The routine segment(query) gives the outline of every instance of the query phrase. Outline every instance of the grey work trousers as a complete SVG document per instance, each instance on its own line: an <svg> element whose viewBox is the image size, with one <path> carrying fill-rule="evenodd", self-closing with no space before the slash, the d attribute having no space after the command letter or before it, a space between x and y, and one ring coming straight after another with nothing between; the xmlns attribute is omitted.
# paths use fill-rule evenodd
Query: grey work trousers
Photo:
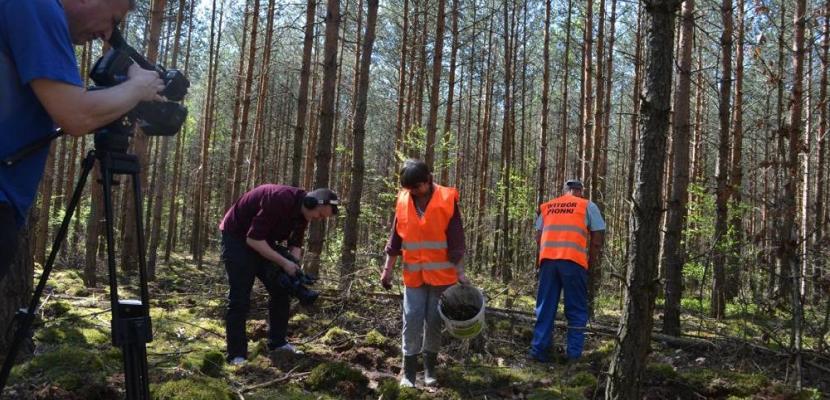
<svg viewBox="0 0 830 400"><path fill-rule="evenodd" d="M438 312L438 304L440 296L448 286L432 286L425 284L416 288L406 287L404 292L403 311L402 350L404 356L418 355L422 352L438 353L441 345L441 335L442 321Z"/></svg>

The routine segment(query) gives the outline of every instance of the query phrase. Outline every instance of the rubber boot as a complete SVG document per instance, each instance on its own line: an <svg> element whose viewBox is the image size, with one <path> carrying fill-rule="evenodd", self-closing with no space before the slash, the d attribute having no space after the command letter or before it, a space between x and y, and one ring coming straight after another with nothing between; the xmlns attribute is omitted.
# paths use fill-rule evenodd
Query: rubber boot
<svg viewBox="0 0 830 400"><path fill-rule="evenodd" d="M417 371L418 364L417 355L413 355L409 356L403 356L403 375L400 381L400 387L415 387Z"/></svg>
<svg viewBox="0 0 830 400"><path fill-rule="evenodd" d="M425 352L424 355L424 382L426 386L433 386L437 384L436 374L437 357L437 353Z"/></svg>

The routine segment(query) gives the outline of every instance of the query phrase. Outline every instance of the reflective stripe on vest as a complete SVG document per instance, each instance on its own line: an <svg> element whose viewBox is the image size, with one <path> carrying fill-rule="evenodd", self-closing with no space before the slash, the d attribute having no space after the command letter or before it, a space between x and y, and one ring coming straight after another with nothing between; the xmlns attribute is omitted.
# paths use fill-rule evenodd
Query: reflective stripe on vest
<svg viewBox="0 0 830 400"><path fill-rule="evenodd" d="M414 203L408 190L403 190L399 193L396 205L396 231L402 240L403 266L403 282L408 287L419 287L425 284L437 286L442 285L450 285L457 282L457 272L453 264L449 262L446 230L455 210L455 205L458 200L458 195L456 189L434 185L433 194L422 216L417 215Z"/></svg>
<svg viewBox="0 0 830 400"><path fill-rule="evenodd" d="M450 268L454 268L453 264L449 262L437 262L433 263L409 264L405 263L403 267L406 271L415 272L425 270L436 270Z"/></svg>
<svg viewBox="0 0 830 400"><path fill-rule="evenodd" d="M590 201L571 195L565 195L543 204L540 208L541 215L543 219L543 226L540 244L539 263L544 259L557 260L570 260L588 269L588 248L589 232L586 222L587 208Z"/></svg>
<svg viewBox="0 0 830 400"><path fill-rule="evenodd" d="M563 247L570 248L583 253L587 254L585 247L578 245L578 244L566 241L546 241L542 243L542 247L551 247L549 248Z"/></svg>
<svg viewBox="0 0 830 400"><path fill-rule="evenodd" d="M402 250L410 250L433 249L447 249L447 241L423 242L410 242L406 241L402 243Z"/></svg>

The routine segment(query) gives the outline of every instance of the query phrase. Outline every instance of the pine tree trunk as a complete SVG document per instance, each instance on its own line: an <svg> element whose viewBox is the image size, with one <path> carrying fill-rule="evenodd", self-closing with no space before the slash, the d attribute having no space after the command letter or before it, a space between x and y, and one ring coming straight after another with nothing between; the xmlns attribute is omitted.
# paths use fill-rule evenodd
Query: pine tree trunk
<svg viewBox="0 0 830 400"><path fill-rule="evenodd" d="M402 30L401 37L400 58L400 62L398 70L397 105L397 109L395 131L395 149L399 151L403 148L402 143L404 136L404 123L405 119L404 110L404 106L406 98L407 65L409 25L409 0L404 0L403 7Z"/></svg>
<svg viewBox="0 0 830 400"><path fill-rule="evenodd" d="M37 220L29 223L34 227L36 233L33 253L34 257L34 261L40 265L44 265L46 257L47 243L50 237L48 233L50 215L50 209L52 201L52 193L54 176L55 160L57 143L53 141L51 145L47 159L43 177L40 186L40 206ZM32 207L36 207L36 202Z"/></svg>
<svg viewBox="0 0 830 400"><path fill-rule="evenodd" d="M633 198L630 256L631 263L627 272L627 288L618 336L618 343L613 354L606 391L606 399L618 399L635 400L641 397L641 384L650 343L655 299L659 288L658 274L659 232L662 205L660 200L662 189L665 154L665 146L669 125L672 76L675 17L676 10L680 3L676 1L654 1L646 9L646 54L645 77L641 115L642 138L640 146L637 174L637 186Z"/></svg>
<svg viewBox="0 0 830 400"><path fill-rule="evenodd" d="M33 229L24 226L18 234L18 247L15 259L9 266L9 270L0 284L0 327L3 327L3 333L0 337L0 354L7 355L14 336L14 330L7 331L7 327L15 326L13 322L17 311L21 308L27 306L33 292L34 261L30 250L31 238ZM30 214L29 220L33 219L34 210ZM40 217L48 220L48 214Z"/></svg>
<svg viewBox="0 0 830 400"><path fill-rule="evenodd" d="M579 171L581 180L589 186L590 170L593 146L592 140L593 112L593 62L592 58L593 40L593 0L587 0L583 43L583 97L582 101L583 113L582 111L581 138L580 167Z"/></svg>
<svg viewBox="0 0 830 400"><path fill-rule="evenodd" d="M478 204L476 220L476 264L482 267L485 259L484 242L484 216L487 204L487 192L490 187L489 155L490 127L493 88L494 84L492 63L493 47L493 19L491 19L488 33L487 52L487 60L484 70L486 74L484 86L485 95L484 110L480 132L480 148L477 152L478 162L476 163L478 174L475 175L480 177L478 188Z"/></svg>
<svg viewBox="0 0 830 400"><path fill-rule="evenodd" d="M344 228L344 241L341 255L340 290L345 292L350 288L350 284L354 277L355 252L357 246L360 210L364 183L365 168L364 151L367 98L371 60L375 36L378 6L378 0L368 0L368 10L365 36L361 53L361 60L357 91L355 96L356 104L354 115L353 133L352 182L350 189L346 209L347 213Z"/></svg>
<svg viewBox="0 0 830 400"><path fill-rule="evenodd" d="M251 171L249 175L249 187L254 187L262 183L262 173L263 165L262 154L264 123L265 118L264 111L267 101L269 88L270 70L271 44L273 33L273 24L275 9L274 0L268 0L268 6L266 32L259 78L259 87L258 91L259 95L256 109L254 133L254 141L251 158L252 162Z"/></svg>
<svg viewBox="0 0 830 400"><path fill-rule="evenodd" d="M254 67L256 56L256 50L259 15L259 0L253 0L253 5L251 19L251 28L247 67L241 107L240 128L236 148L236 160L234 161L232 198L237 199L243 191L247 190L244 186L244 179L242 172L245 166L245 144L248 142L247 133L249 122L250 107L254 74Z"/></svg>
<svg viewBox="0 0 830 400"><path fill-rule="evenodd" d="M513 53L511 16L508 5L509 0L505 0L503 7L503 20L505 36L504 47L504 95L500 166L502 182L502 199L500 220L501 228L496 236L496 245L499 250L498 263L505 269L500 269L502 280L506 283L510 281L504 272L509 271L506 254L508 247L510 230L509 225L508 207L510 200L510 171L512 162L511 157L512 125L513 121L511 117L513 105L513 93L514 89L511 85L513 81Z"/></svg>
<svg viewBox="0 0 830 400"><path fill-rule="evenodd" d="M239 128L240 114L242 107L242 89L244 85L244 72L246 69L246 57L249 53L243 50L246 48L248 36L248 25L251 18L252 14L248 9L250 1L246 0L245 5L245 10L242 29L242 41L240 46L239 57L236 74L235 75L233 116L231 126L231 136L229 144L228 171L225 179L223 200L224 198L225 209L228 209L236 199L234 196L234 174L238 166L235 161L237 158L237 149L239 138Z"/></svg>
<svg viewBox="0 0 830 400"><path fill-rule="evenodd" d="M432 81L429 102L429 113L427 125L427 130L426 145L424 161L430 168L434 172L435 146L435 141L437 126L437 118L439 103L439 93L442 70L443 47L445 24L445 0L437 0L437 15L435 32L435 40L433 49Z"/></svg>
<svg viewBox="0 0 830 400"><path fill-rule="evenodd" d="M198 172L198 181L194 188L195 195L193 204L194 208L191 248L192 253L200 268L203 260L203 252L202 248L203 240L202 235L205 215L205 196L207 177L209 170L209 151L213 126L214 102L216 87L218 63L222 29L223 9L220 10L218 32L215 32L216 0L214 0L212 10L211 17L209 65L207 89L207 96L204 104L204 108L201 141L201 154Z"/></svg>
<svg viewBox="0 0 830 400"><path fill-rule="evenodd" d="M665 274L665 309L663 321L663 332L673 336L679 336L681 332L680 319L680 307L683 289L683 278L682 271L685 260L685 250L682 240L682 235L687 215L689 172L690 116L690 100L692 57L692 50L694 39L694 0L685 0L682 5L678 68L678 77L674 97L673 135L671 192L666 219L666 230L663 240L663 262Z"/></svg>
<svg viewBox="0 0 830 400"><path fill-rule="evenodd" d="M830 1L826 1L824 8L825 16L824 20L821 56L821 74L819 92L820 117L817 143L818 149L818 156L816 183L815 220L814 218L815 230L813 237L813 244L817 250L822 248L824 237L826 206L824 201L826 182L826 165L827 151L826 138L828 122L827 97L828 75L828 50L830 50ZM817 270L823 270L825 263L823 259L819 257L815 266Z"/></svg>
<svg viewBox="0 0 830 400"><path fill-rule="evenodd" d="M456 66L457 54L459 46L458 18L459 10L459 0L452 0L452 39L448 81L448 93L446 110L442 132L443 132L442 155L442 165L440 181L444 184L448 184L449 178L450 163L449 156L449 144L451 140L452 122L454 107L454 96L456 76ZM460 129L456 129L456 146L459 146L460 140ZM458 157L455 161L456 165L461 164ZM456 180L458 180L458 174L456 174ZM460 93L459 97L463 94L464 93Z"/></svg>
<svg viewBox="0 0 830 400"><path fill-rule="evenodd" d="M307 0L306 23L304 33L303 53L299 87L297 115L296 125L294 131L292 147L292 165L291 182L292 186L299 186L300 182L300 173L302 162L302 147L307 115L308 101L308 87L311 68L311 54L314 43L314 22L316 10L316 0Z"/></svg>
<svg viewBox="0 0 830 400"><path fill-rule="evenodd" d="M790 294L793 308L793 314L791 343L794 365L794 372L792 378L797 390L801 390L802 378L801 360L802 342L802 325L803 309L801 287L801 269L798 251L798 237L794 220L797 213L797 204L795 200L796 186L799 171L798 156L800 149L802 130L802 107L804 66L805 18L806 0L796 0L796 6L793 22L794 26L792 63L793 67L793 82L788 119L789 129L789 143L786 162L789 180L785 178L783 202L784 216L779 234L783 242L779 254L780 258L779 263L783 266L788 266L791 282Z"/></svg>
<svg viewBox="0 0 830 400"><path fill-rule="evenodd" d="M537 185L538 189L537 193L536 204L540 205L546 201L546 193L545 189L547 165L547 136L548 124L549 102L550 66L550 32L551 4L552 0L545 0L545 25L543 51L543 75L541 123L539 141L540 150L539 153L539 165ZM567 71L567 57L565 62Z"/></svg>
<svg viewBox="0 0 830 400"><path fill-rule="evenodd" d="M606 62L605 85L605 99L603 103L605 109L603 113L603 121L601 134L602 140L597 171L598 179L596 179L594 185L599 193L597 205L604 214L605 206L606 187L608 183L606 178L608 171L608 152L609 148L608 143L609 139L611 110L611 95L613 90L614 54L616 34L616 24L617 0L612 0L610 19L610 30L608 44L608 54ZM618 126L622 130L622 124Z"/></svg>
<svg viewBox="0 0 830 400"><path fill-rule="evenodd" d="M735 236L730 240L732 244L730 252L725 290L725 296L727 300L734 299L738 294L742 281L741 269L744 267L741 258L744 237L741 211L736 211L741 209L743 177L742 157L743 147L743 91L744 63L744 45L745 31L744 0L737 0L737 40L735 64L735 86L732 126L731 170L729 176L730 180L729 187L730 201L736 209L729 221L730 229Z"/></svg>
<svg viewBox="0 0 830 400"><path fill-rule="evenodd" d="M569 132L569 90L570 74L569 70L570 64L570 55L572 32L572 20L573 0L568 0L568 8L566 24L566 37L563 64L564 64L562 91L561 131L561 135L559 143L557 175L554 181L554 193L558 192L559 187L564 184L566 179L568 162L567 155L567 147Z"/></svg>
<svg viewBox="0 0 830 400"><path fill-rule="evenodd" d="M720 42L721 48L721 76L718 113L720 125L718 156L716 176L717 187L716 192L716 215L715 222L713 263L713 282L711 302L711 316L718 319L725 317L726 289L726 253L728 208L728 203L730 192L728 184L729 180L730 121L732 77L733 14L733 5L731 0L723 0L721 8L723 25L723 29Z"/></svg>
<svg viewBox="0 0 830 400"><path fill-rule="evenodd" d="M327 8L323 71L324 72L320 116L320 125L315 157L316 161L314 188L329 187L329 180L330 164L332 156L332 134L334 126L335 109L334 108L338 67L337 52L340 17L340 8L339 0L328 0ZM322 252L325 229L325 221L320 221L311 224L309 235L308 251L307 253L309 260L305 265L307 272L313 275L318 275L320 266L320 257Z"/></svg>
<svg viewBox="0 0 830 400"><path fill-rule="evenodd" d="M148 280L155 280L156 272L156 263L158 255L158 249L160 244L161 236L162 207L167 189L168 176L167 167L167 163L169 156L170 137L166 136L162 138L160 164L156 167L160 172L158 175L158 180L155 184L155 191L151 197L154 199L154 206L152 210L150 228L148 255ZM174 45L172 53L172 63L171 68L177 68L180 47L179 44L183 20L183 11L186 7L185 0L180 0L179 3L175 26ZM179 136L183 135L180 131Z"/></svg>

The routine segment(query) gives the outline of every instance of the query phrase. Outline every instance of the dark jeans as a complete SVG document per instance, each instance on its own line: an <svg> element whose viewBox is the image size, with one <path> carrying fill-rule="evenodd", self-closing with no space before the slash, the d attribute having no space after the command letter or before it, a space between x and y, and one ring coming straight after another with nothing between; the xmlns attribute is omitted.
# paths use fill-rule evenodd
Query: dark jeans
<svg viewBox="0 0 830 400"><path fill-rule="evenodd" d="M258 278L264 285L269 294L269 320L268 343L271 348L279 347L285 344L289 314L290 298L288 292L279 285L278 274L280 267L262 257L242 240L223 233L222 238L222 257L228 277L230 289L228 297L229 301L226 316L226 335L228 359L232 359L236 357L247 357L247 338L245 326L250 306L250 296L254 283L254 279Z"/></svg>
<svg viewBox="0 0 830 400"><path fill-rule="evenodd" d="M11 265L14 262L18 248L18 238L19 230L17 227L15 216L15 210L7 203L0 203L0 283L8 272Z"/></svg>
<svg viewBox="0 0 830 400"><path fill-rule="evenodd" d="M588 274L587 270L576 263L568 260L554 260L544 259L540 267L539 274L539 284L536 305L536 322L531 347L531 356L541 361L547 361L547 351L551 342L555 318L557 312L560 295L564 290L564 309L566 318L568 322L566 355L570 359L577 359L581 357L585 339L585 329L588 318L587 287Z"/></svg>

